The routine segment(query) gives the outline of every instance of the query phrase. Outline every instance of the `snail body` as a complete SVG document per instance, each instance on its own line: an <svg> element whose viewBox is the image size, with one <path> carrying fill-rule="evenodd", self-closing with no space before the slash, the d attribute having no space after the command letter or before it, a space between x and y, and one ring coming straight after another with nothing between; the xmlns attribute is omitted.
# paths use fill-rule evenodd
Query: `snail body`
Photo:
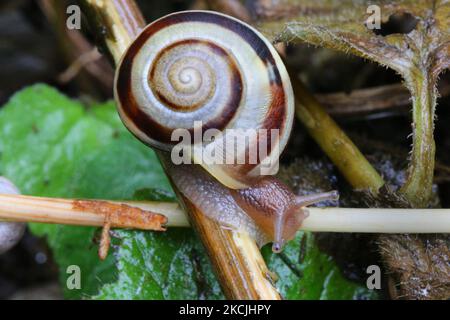
<svg viewBox="0 0 450 320"><path fill-rule="evenodd" d="M252 234L262 244L268 241L274 241L274 251L279 251L284 242L292 238L306 216L302 207L307 199L299 199L283 184L273 177L278 167L278 159L290 136L294 115L294 95L286 68L273 46L254 28L234 18L212 11L185 11L166 16L148 25L129 47L117 68L115 83L115 95L119 114L126 127L142 142L154 148L167 152L166 167L178 189L205 213L223 225ZM179 145L176 137L187 132L192 139L183 144L182 154L202 167L183 164L175 166L168 152L174 151ZM200 139L195 139L198 127L206 134ZM213 130L209 138L204 137Z"/></svg>
<svg viewBox="0 0 450 320"><path fill-rule="evenodd" d="M305 196L297 196L283 183L274 177L266 177L250 188L244 189L232 189L228 188L209 175L200 166L174 165L169 161L164 161L166 168L178 189L207 216L222 225L233 230L250 234L261 247L268 242L273 242L272 248L274 252L280 252L285 243L294 238L303 221L308 215L305 207L319 202L338 199L338 193L334 191Z"/></svg>

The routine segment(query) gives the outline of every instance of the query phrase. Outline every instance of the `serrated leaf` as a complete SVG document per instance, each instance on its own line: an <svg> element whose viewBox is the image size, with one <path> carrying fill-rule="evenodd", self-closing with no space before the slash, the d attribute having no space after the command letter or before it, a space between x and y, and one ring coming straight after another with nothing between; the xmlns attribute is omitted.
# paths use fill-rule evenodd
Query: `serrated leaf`
<svg viewBox="0 0 450 320"><path fill-rule="evenodd" d="M274 1L258 0L253 2L259 28L273 41L305 42L342 51L375 61L396 71L405 79L405 84L412 94L413 108L413 144L412 155L408 170L408 178L401 190L411 203L420 207L426 207L431 196L435 158L435 147L433 133L437 93L436 84L439 74L450 66L450 2L443 0L364 1L294 0L284 0ZM397 33L382 35L367 26L377 26L370 23L378 12L380 13L381 25L394 17L401 17L414 20L415 28L407 33Z"/></svg>

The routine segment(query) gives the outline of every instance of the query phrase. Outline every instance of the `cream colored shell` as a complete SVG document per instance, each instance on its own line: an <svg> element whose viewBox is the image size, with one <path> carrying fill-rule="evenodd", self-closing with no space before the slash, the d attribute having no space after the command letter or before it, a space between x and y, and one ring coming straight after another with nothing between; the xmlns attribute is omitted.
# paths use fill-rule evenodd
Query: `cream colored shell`
<svg viewBox="0 0 450 320"><path fill-rule="evenodd" d="M115 93L121 118L130 131L146 144L169 152L177 142L171 139L175 129L187 129L193 134L194 122L201 121L203 133L208 129L217 129L223 133L212 142L202 141L193 141L190 156L223 184L231 188L246 188L263 174L273 174L277 167L277 160L290 135L294 114L294 98L288 74L279 55L270 43L254 28L232 17L209 11L186 11L169 15L154 22L144 29L127 51L118 67L116 78ZM231 141L235 132L226 129L256 130L256 135L249 134L248 139L241 139L240 134L245 131L238 132L237 146L234 151L227 147L225 141ZM251 145L264 143L268 149L268 156L250 162ZM266 143L260 129L266 129L269 136L278 130L280 136ZM230 150L236 159L245 159L244 163L226 163ZM262 172L261 165L265 160L268 164ZM212 147L215 151L214 157L208 152Z"/></svg>

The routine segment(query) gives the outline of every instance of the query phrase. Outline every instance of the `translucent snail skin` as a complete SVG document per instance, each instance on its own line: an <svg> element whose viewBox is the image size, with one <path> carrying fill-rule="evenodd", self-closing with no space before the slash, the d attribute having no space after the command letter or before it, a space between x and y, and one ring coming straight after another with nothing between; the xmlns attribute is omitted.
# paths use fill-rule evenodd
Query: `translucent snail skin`
<svg viewBox="0 0 450 320"><path fill-rule="evenodd" d="M115 83L115 96L120 116L126 127L142 142L156 149L170 152L176 144L172 136L175 130L184 129L194 133L194 122L201 121L203 131L214 129L223 133L211 141L193 144L189 156L197 165L169 165L174 183L192 202L202 208L203 212L223 225L255 234L261 234L265 241L274 241L273 251L279 251L284 243L292 238L304 219L303 206L311 201L298 198L282 183L270 175L261 175L263 163L276 163L290 136L294 117L294 95L287 71L279 55L267 39L252 27L232 17L209 11L185 11L166 16L148 25L129 47L117 68ZM268 139L258 133L247 139L237 139L238 146L231 149L225 144L229 130L277 131L276 139ZM232 153L232 157L249 160L251 156L251 146L264 144L265 154L257 157L257 161L237 161L230 163L224 160ZM204 149L213 146L223 161L213 161L204 158ZM334 193L310 197L321 201L337 197ZM275 174L270 167L268 174Z"/></svg>

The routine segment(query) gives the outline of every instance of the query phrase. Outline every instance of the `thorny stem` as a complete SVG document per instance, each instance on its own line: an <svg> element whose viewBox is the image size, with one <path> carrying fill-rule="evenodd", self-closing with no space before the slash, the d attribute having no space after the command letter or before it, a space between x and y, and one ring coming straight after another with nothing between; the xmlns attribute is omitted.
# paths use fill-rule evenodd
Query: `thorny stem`
<svg viewBox="0 0 450 320"><path fill-rule="evenodd" d="M316 99L304 86L299 79L295 75L291 75L291 79L294 89L296 100L296 113L298 118L303 124L311 135L340 171L346 179L355 189L368 190L375 194L384 184L383 179L349 138L329 115Z"/></svg>
<svg viewBox="0 0 450 320"><path fill-rule="evenodd" d="M413 141L412 152L408 172L408 176L407 180L400 190L412 204L418 207L426 207L431 196L435 164L434 118L435 116L436 94L436 90L431 83L431 79L419 71L410 76L411 81L407 84L412 94L413 100Z"/></svg>
<svg viewBox="0 0 450 320"><path fill-rule="evenodd" d="M239 235L234 232L224 229L218 224L209 219L192 203L182 195L172 183L174 189L177 193L201 239L212 262L225 295L230 299L280 299L279 294L272 284L267 267L253 239L246 235ZM96 25L96 34L101 38L112 61L117 65L123 53L145 24L144 20L134 0L113 0L107 1L79 0L88 16L90 24ZM159 154L161 161L164 167L164 156Z"/></svg>

